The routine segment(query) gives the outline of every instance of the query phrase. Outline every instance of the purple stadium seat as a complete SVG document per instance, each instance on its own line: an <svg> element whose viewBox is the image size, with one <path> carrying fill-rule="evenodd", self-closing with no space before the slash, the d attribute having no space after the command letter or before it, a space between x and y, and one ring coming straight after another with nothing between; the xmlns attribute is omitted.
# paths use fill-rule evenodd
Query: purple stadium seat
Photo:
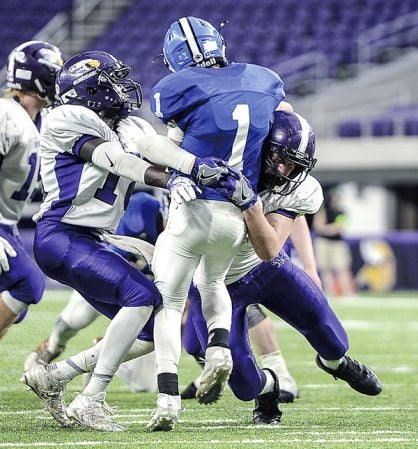
<svg viewBox="0 0 418 449"><path fill-rule="evenodd" d="M394 122L392 118L388 117L388 118L384 117L382 118L378 118L372 119L371 124L371 132L372 136L378 137L391 136L394 134Z"/></svg>
<svg viewBox="0 0 418 449"><path fill-rule="evenodd" d="M418 116L414 118L405 119L404 123L404 127L403 131L406 136L418 136Z"/></svg>
<svg viewBox="0 0 418 449"><path fill-rule="evenodd" d="M351 138L356 137L361 137L362 133L362 128L360 120L346 120L348 121L341 122L338 128L338 136L346 138L347 137Z"/></svg>

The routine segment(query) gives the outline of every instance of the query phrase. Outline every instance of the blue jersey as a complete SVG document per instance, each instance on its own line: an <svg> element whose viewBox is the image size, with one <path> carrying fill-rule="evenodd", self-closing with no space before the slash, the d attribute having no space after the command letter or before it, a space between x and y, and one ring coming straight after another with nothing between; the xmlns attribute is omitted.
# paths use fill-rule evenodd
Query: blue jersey
<svg viewBox="0 0 418 449"><path fill-rule="evenodd" d="M262 144L269 131L269 125L273 112L285 97L282 80L277 74L266 68L250 64L237 64L233 63L224 68L216 69L193 67L166 76L151 90L150 100L151 108L154 114L167 124L174 122L185 134L181 146L198 157L213 156L226 160L231 167L241 170L251 183L256 188L260 171L261 152ZM207 198L219 198L213 189L207 189L203 195Z"/></svg>
<svg viewBox="0 0 418 449"><path fill-rule="evenodd" d="M140 191L133 193L129 201L127 208L116 229L115 234L120 235L139 238L154 245L159 234L162 230L162 224L161 203L156 197L148 193ZM130 253L121 249L111 245L112 249L120 254L127 259L131 257Z"/></svg>

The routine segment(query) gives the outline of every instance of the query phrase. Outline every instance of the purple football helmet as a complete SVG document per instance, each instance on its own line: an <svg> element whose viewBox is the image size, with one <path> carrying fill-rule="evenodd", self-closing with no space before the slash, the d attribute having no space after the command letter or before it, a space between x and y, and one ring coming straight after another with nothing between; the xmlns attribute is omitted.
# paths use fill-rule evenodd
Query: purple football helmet
<svg viewBox="0 0 418 449"><path fill-rule="evenodd" d="M125 118L134 110L139 109L142 103L142 92L139 84L127 77L131 70L129 66L105 51L88 51L74 56L65 63L57 78L57 93L62 104L82 105L98 113L101 117L116 120Z"/></svg>
<svg viewBox="0 0 418 449"><path fill-rule="evenodd" d="M190 16L188 17L183 17L171 24L165 36L163 47L164 63L171 71L176 72L182 69L193 66L208 67L218 64L223 67L228 64L225 54L225 42L223 36L209 22L195 17Z"/></svg>
<svg viewBox="0 0 418 449"><path fill-rule="evenodd" d="M40 97L45 98L51 104L56 101L55 84L56 75L63 65L63 58L59 49L55 46L49 43L42 41L28 41L15 48L8 56L7 71L7 84L9 88L25 91L35 91Z"/></svg>
<svg viewBox="0 0 418 449"><path fill-rule="evenodd" d="M263 150L263 167L260 182L259 191L269 189L278 194L287 195L292 192L305 180L307 175L313 168L317 161L314 157L315 149L315 136L308 122L303 117L298 114L293 112L275 111L270 131L264 143ZM278 167L284 161L293 164L294 167L288 176L282 173Z"/></svg>

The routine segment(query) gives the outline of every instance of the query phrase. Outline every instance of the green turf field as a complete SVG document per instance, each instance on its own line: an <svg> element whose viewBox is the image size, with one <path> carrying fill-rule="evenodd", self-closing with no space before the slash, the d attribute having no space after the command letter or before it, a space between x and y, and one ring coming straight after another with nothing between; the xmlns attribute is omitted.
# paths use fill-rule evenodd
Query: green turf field
<svg viewBox="0 0 418 449"><path fill-rule="evenodd" d="M104 433L82 430L64 430L43 411L40 401L19 382L22 371L23 360L31 349L47 336L58 313L66 303L70 293L50 291L39 305L32 308L24 323L13 327L0 343L0 448L68 448L189 448L197 449L256 448L313 448L418 448L418 294L392 295L384 298L368 296L351 299L332 300L332 305L346 326L351 342L350 354L374 368L383 383L383 392L377 397L363 396L351 390L344 382L335 380L317 368L314 361L315 354L302 337L287 325L275 320L280 341L290 369L299 384L301 397L295 403L282 405L283 415L281 424L277 426L253 425L251 419L253 403L237 401L228 390L219 403L212 406L203 406L194 401L184 401L185 409L175 431L166 433L147 433L144 428L152 412L155 394L132 394L118 377L111 384L107 398L108 402L119 407L115 413L118 421L128 426L128 431L121 433ZM92 337L102 334L107 320L101 319L72 339L64 355L83 349L90 344ZM181 364L181 383L184 387L197 375L199 370L193 359L184 355ZM65 398L69 401L81 388L81 381L75 380L70 384Z"/></svg>

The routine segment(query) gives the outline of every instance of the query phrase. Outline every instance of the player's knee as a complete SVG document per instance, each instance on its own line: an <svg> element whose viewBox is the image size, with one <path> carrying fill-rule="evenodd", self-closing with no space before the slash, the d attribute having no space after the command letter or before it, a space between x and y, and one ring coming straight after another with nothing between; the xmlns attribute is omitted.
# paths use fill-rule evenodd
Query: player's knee
<svg viewBox="0 0 418 449"><path fill-rule="evenodd" d="M232 391L236 397L240 400L245 401L249 401L254 399L261 393L262 387L259 382L252 383L244 382L242 378L238 381L230 380L229 385Z"/></svg>

